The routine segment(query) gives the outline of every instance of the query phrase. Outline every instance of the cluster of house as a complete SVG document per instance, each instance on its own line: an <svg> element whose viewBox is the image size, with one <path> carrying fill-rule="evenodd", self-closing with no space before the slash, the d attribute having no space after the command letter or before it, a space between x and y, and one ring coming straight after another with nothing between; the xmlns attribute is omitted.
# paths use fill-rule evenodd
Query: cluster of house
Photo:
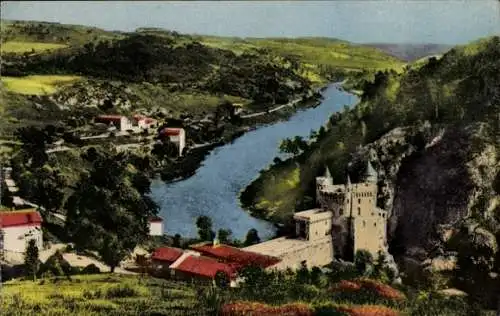
<svg viewBox="0 0 500 316"><path fill-rule="evenodd" d="M131 131L136 132L153 129L158 127L158 121L155 119L140 115L134 115L130 118L123 115L101 115L94 118L94 122L104 124L121 132ZM176 128L168 127L159 131L159 138L167 138L179 148L179 156L182 156L183 151L186 146L186 134L184 128Z"/></svg>
<svg viewBox="0 0 500 316"><path fill-rule="evenodd" d="M203 243L190 246L190 250L185 250L172 247L162 247L155 250L151 256L152 266L152 272L155 276L172 278L179 280L209 283L213 282L217 277L217 273L224 273L231 286L236 286L239 281L238 276L238 271L242 268L251 264L256 265L264 269L268 269L279 263L281 259L222 244L215 241L212 243Z"/></svg>

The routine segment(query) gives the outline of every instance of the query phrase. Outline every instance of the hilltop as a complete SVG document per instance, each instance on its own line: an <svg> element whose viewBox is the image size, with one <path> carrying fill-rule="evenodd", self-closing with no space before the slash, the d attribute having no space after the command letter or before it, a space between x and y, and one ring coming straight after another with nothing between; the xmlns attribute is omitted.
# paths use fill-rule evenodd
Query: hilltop
<svg viewBox="0 0 500 316"><path fill-rule="evenodd" d="M361 77L348 83L344 87L361 91L361 102L354 107L333 115L325 127L317 132L310 143L295 144L300 150L289 149L290 143L282 148L293 157L284 161L279 160L262 173L242 194L241 201L253 214L287 224L293 211L314 207L314 178L324 172L325 165L329 167L336 183L344 183L348 172L355 182L363 171L363 165L368 158L379 172L379 187L382 191L378 198L378 205L391 213L390 226L391 252L400 259L400 264L406 268L433 258L459 258L470 251L477 256L485 256L493 261L498 255L497 247L500 230L499 186L500 172L499 154L500 58L500 41L498 37L492 37L451 49L440 58L432 57L407 67L403 73L381 72L372 77ZM482 253L471 240L474 229L480 229L488 254ZM460 279L459 284L471 293L475 290L466 280ZM495 276L498 271L498 263L484 268ZM462 262L462 273L472 275L479 272L465 268L466 263ZM492 281L486 276L483 285Z"/></svg>
<svg viewBox="0 0 500 316"><path fill-rule="evenodd" d="M365 46L377 48L399 59L409 62L413 62L418 59L433 55L439 55L444 53L454 47L452 45L434 44L431 43L427 44L400 44L378 43L368 43L363 45Z"/></svg>

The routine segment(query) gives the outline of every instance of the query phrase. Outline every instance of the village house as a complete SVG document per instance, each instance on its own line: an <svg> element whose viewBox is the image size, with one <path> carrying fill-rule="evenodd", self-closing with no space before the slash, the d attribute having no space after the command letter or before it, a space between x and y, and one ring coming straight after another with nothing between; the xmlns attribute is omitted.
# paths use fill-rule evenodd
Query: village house
<svg viewBox="0 0 500 316"><path fill-rule="evenodd" d="M137 132L144 130L148 130L157 126L157 120L147 117L140 115L135 115L130 118L126 116L120 115L100 115L94 118L94 123L102 123L116 128L117 130L122 132L130 130Z"/></svg>
<svg viewBox="0 0 500 316"><path fill-rule="evenodd" d="M36 241L36 245L41 251L43 248L43 236L41 228L42 219L40 213L33 209L27 209L25 210L13 211L5 210L0 212L0 227L2 231L2 237L4 253L7 259L10 254L15 255L24 253L29 241L33 239Z"/></svg>
<svg viewBox="0 0 500 316"><path fill-rule="evenodd" d="M163 219L160 217L156 216L149 218L149 235L152 236L162 236L163 234Z"/></svg>
<svg viewBox="0 0 500 316"><path fill-rule="evenodd" d="M174 143L178 148L179 150L179 156L182 156L184 148L185 148L186 144L186 134L184 129L182 128L170 128L166 127L168 128L163 128L159 133L160 138L167 137L169 138L170 142Z"/></svg>

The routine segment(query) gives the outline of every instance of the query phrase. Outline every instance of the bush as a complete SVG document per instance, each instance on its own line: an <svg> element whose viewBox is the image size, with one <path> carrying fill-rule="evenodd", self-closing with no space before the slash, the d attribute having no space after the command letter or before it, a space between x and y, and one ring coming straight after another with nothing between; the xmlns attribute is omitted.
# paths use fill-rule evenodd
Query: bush
<svg viewBox="0 0 500 316"><path fill-rule="evenodd" d="M83 274L99 274L101 272L99 268L94 264L90 264L86 266L81 270L82 275Z"/></svg>
<svg viewBox="0 0 500 316"><path fill-rule="evenodd" d="M343 312L350 316L399 316L400 312L385 306L379 305L359 305L361 306L337 307L338 311Z"/></svg>
<svg viewBox="0 0 500 316"><path fill-rule="evenodd" d="M132 287L128 285L116 285L118 286L113 286L107 289L105 297L108 299L113 298L121 298L138 296L139 294L137 290Z"/></svg>
<svg viewBox="0 0 500 316"><path fill-rule="evenodd" d="M288 304L279 306L272 306L265 304L254 302L236 302L223 305L220 315L223 316L293 316L313 316L313 310L308 305L299 303Z"/></svg>

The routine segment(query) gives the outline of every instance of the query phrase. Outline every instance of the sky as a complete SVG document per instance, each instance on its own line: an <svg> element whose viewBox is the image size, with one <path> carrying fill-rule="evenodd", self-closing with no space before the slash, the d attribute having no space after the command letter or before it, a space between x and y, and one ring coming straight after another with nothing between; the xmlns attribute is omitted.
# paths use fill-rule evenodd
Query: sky
<svg viewBox="0 0 500 316"><path fill-rule="evenodd" d="M463 44L481 37L500 34L500 1L496 0L427 0L421 1L385 0L365 1L170 1L37 1L1 1L1 19L35 20L95 26L109 30L131 31L139 27L160 27L184 33L244 37L282 37L321 36L338 38L354 42L419 43Z"/></svg>

